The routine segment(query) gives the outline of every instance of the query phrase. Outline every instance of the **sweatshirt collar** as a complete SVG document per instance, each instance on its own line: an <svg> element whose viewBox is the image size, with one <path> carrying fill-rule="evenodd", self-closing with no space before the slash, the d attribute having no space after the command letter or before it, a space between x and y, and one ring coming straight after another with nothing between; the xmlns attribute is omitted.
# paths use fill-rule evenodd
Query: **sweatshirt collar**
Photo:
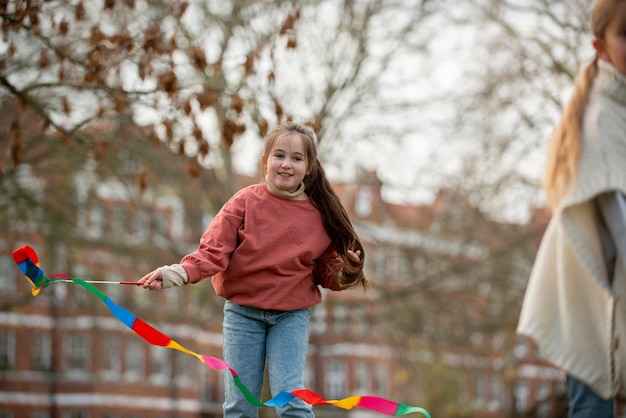
<svg viewBox="0 0 626 418"><path fill-rule="evenodd" d="M307 200L308 198L305 192L305 186L303 182L301 183L295 191L291 192L279 189L273 184L268 180L267 176L265 176L265 182L270 192L275 195L286 199L295 200Z"/></svg>

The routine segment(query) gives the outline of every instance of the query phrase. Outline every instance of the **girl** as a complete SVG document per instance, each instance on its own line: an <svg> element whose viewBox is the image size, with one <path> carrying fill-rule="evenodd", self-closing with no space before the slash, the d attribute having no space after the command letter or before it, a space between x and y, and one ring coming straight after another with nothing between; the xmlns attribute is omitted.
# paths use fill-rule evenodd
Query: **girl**
<svg viewBox="0 0 626 418"><path fill-rule="evenodd" d="M267 360L272 396L280 392L302 388L307 350L311 307L322 300L318 285L336 291L359 286L367 289L369 282L363 273L364 255L361 243L338 197L333 190L317 157L316 136L312 130L300 124L289 123L275 129L266 136L261 162L266 182L244 188L233 196L221 209L202 236L197 250L183 258L179 264L160 267L140 280L144 288L157 289L197 282L210 277L216 293L225 298L223 328L224 360L236 370L241 380L257 398L261 397L264 369ZM228 375L225 380L224 417L258 417L259 408L249 404ZM312 406L298 399L278 410L280 417L313 417Z"/></svg>
<svg viewBox="0 0 626 418"><path fill-rule="evenodd" d="M566 372L569 392L570 417L614 418L616 392L626 380L626 108L626 0L596 0L592 12L593 45L596 51L596 58L586 66L579 77L572 97L553 136L549 150L545 189L553 210L553 215L540 246L525 296L517 331L534 339L547 359Z"/></svg>

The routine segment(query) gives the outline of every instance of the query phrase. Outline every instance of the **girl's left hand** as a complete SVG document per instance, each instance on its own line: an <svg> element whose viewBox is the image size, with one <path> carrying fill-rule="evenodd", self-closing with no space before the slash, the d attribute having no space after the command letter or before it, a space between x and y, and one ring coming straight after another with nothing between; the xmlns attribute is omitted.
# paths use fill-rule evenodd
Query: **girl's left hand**
<svg viewBox="0 0 626 418"><path fill-rule="evenodd" d="M351 250L348 250L347 253L349 257L353 260L357 262L360 260L361 250L358 250L355 252Z"/></svg>

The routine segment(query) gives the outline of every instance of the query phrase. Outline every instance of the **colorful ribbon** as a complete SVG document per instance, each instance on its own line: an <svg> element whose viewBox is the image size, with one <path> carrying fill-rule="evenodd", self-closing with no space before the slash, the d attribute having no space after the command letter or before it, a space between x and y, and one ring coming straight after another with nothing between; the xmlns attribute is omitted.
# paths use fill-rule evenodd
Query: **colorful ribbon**
<svg viewBox="0 0 626 418"><path fill-rule="evenodd" d="M31 284L31 292L33 296L37 296L43 288L49 285L50 281L39 266L39 261L36 253L31 247L26 245L13 251L13 257L19 268L22 272L27 281Z"/></svg>
<svg viewBox="0 0 626 418"><path fill-rule="evenodd" d="M256 406L282 407L286 405L296 397L312 405L329 405L347 410L351 409L356 406L391 416L402 416L417 412L423 414L426 418L431 418L427 410L421 407L405 405L375 396L354 396L338 400L327 400L315 393L307 389L302 389L279 393L270 400L263 402L256 397L241 381L235 370L222 360L217 358L199 354L189 350L145 322L124 308L116 304L102 292L90 284L83 280L62 274L53 275L63 277L85 288L103 302L114 316L147 342L154 345L174 349L195 357L200 361L213 370L222 370L227 369L231 374L237 387L241 390L248 402ZM27 245L16 249L13 253L14 260L32 287L31 291L34 297L51 282L39 266L38 257L32 248Z"/></svg>

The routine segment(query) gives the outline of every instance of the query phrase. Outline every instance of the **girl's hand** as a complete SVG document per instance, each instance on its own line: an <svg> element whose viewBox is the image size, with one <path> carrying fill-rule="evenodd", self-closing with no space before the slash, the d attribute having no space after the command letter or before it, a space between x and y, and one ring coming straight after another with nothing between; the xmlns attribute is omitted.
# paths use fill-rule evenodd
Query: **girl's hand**
<svg viewBox="0 0 626 418"><path fill-rule="evenodd" d="M159 269L157 269L147 274L137 282L140 284L146 289L154 290L158 290L163 289L163 283L161 273Z"/></svg>
<svg viewBox="0 0 626 418"><path fill-rule="evenodd" d="M355 261L358 262L360 259L361 250L358 250L355 252L351 250L348 250L347 253L350 258Z"/></svg>
<svg viewBox="0 0 626 418"><path fill-rule="evenodd" d="M342 268L338 275L338 281L339 285L343 288L351 288L356 286L355 280L359 281L358 277L363 275L359 273L362 268L361 263L361 250L352 251L351 249L346 251L347 256L348 257L344 258Z"/></svg>
<svg viewBox="0 0 626 418"><path fill-rule="evenodd" d="M180 264L164 265L149 273L137 282L142 284L144 288L148 288L152 290L158 290L172 287L173 286L184 286L188 281L188 276L186 271Z"/></svg>

